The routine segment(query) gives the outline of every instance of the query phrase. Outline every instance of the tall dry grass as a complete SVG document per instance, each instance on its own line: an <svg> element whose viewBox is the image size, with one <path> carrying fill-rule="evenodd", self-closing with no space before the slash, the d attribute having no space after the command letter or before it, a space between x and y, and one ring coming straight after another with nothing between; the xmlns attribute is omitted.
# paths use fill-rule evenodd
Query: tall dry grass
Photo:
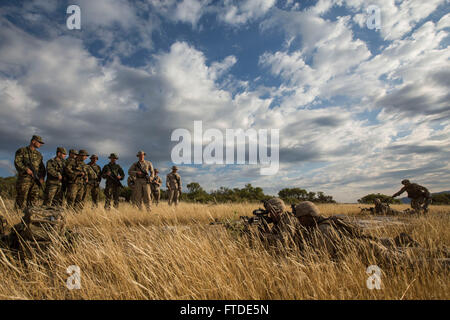
<svg viewBox="0 0 450 320"><path fill-rule="evenodd" d="M106 212L102 209L85 209L80 215L68 212L67 223L69 228L80 234L73 250L68 251L57 242L47 252L41 252L26 261L19 261L7 253L0 254L0 299L7 299L448 299L450 295L448 278L450 270L430 260L423 260L422 253L411 252L411 257L420 256L422 262L415 264L400 264L382 268L382 290L369 290L366 285L368 263L378 262L365 260L350 247L345 248L350 252L337 262L325 255L308 249L304 254L294 251L275 254L258 245L250 247L246 241L237 239L220 226L210 226L209 222L216 218L237 218L241 215L250 215L256 205L249 204L205 205L181 203L177 208L169 207L164 203L149 213L139 211L127 204L122 204L119 211L113 210ZM427 217L393 218L406 224L376 224L367 232L379 236L393 236L401 232L407 232L425 248L435 252L450 244L450 208L434 206ZM323 215L344 214L354 216L360 211L357 205L320 205ZM81 270L81 290L68 290L65 284L68 277L66 267L77 264ZM12 203L8 201L2 213L11 225L20 220L19 215L11 210Z"/></svg>

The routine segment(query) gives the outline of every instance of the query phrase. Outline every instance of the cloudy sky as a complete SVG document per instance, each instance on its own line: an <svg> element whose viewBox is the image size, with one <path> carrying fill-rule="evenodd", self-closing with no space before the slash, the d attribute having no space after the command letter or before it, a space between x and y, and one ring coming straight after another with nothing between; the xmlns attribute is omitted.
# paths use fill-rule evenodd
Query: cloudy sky
<svg viewBox="0 0 450 320"><path fill-rule="evenodd" d="M57 146L87 150L100 156L102 166L111 151L119 154L119 161L126 170L134 160L137 150L144 149L150 160L166 174L171 164L171 151L176 142L171 141L171 134L177 127L192 130L194 121L203 120L203 129L280 129L280 168L275 176L261 176L258 165L180 165L185 184L197 180L207 191L221 187L242 187L247 183L263 187L266 193L275 194L283 187L301 187L311 191L323 191L340 201L351 202L370 192L392 193L398 190L402 179L409 178L426 186L433 192L450 189L450 36L450 2L446 0L370 0L326 0L314 1L268 0L215 1L205 0L79 0L63 1L43 0L25 1L1 0L0 5L0 176L13 175L14 150L27 144L32 134L40 134L47 143L41 148L45 161L52 157ZM81 30L68 30L66 9L71 3L81 7ZM368 29L368 5L376 5L381 11L380 29Z"/></svg>

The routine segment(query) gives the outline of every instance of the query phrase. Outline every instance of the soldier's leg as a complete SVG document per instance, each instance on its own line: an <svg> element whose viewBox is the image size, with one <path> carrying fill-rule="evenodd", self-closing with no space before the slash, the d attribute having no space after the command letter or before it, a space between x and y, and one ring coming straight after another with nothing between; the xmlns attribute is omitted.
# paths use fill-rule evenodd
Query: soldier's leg
<svg viewBox="0 0 450 320"><path fill-rule="evenodd" d="M88 184L84 187L84 191L82 197L82 201L85 202L86 202L88 194L90 194L92 187L92 185Z"/></svg>
<svg viewBox="0 0 450 320"><path fill-rule="evenodd" d="M143 191L142 193L143 197L143 201L148 212L152 211L151 210L151 193L149 184L145 183L142 187Z"/></svg>
<svg viewBox="0 0 450 320"><path fill-rule="evenodd" d="M40 189L37 184L33 182L28 192L27 201L27 205L30 206L39 206L40 204Z"/></svg>
<svg viewBox="0 0 450 320"><path fill-rule="evenodd" d="M179 204L179 200L180 192L177 190L175 190L174 195L174 202L176 206Z"/></svg>
<svg viewBox="0 0 450 320"><path fill-rule="evenodd" d="M69 184L68 183L66 195L67 202L67 206L69 209L73 209L75 202L77 190L77 185L73 183Z"/></svg>
<svg viewBox="0 0 450 320"><path fill-rule="evenodd" d="M98 201L99 191L99 187L95 186L93 188L92 186L91 192L91 196L93 204L96 207L98 207Z"/></svg>
<svg viewBox="0 0 450 320"><path fill-rule="evenodd" d="M143 179L137 179L134 187L135 195L134 193L135 206L136 206L140 209L142 208L142 204L143 192L143 183L141 180Z"/></svg>
<svg viewBox="0 0 450 320"><path fill-rule="evenodd" d="M77 188L75 203L75 207L76 211L82 211L84 204L83 197L85 193L85 185L81 184L79 184L78 183Z"/></svg>
<svg viewBox="0 0 450 320"><path fill-rule="evenodd" d="M58 192L59 188L59 185L55 184L51 184L47 183L46 186L44 194L44 200L43 205L48 206L49 206L53 205L55 196Z"/></svg>
<svg viewBox="0 0 450 320"><path fill-rule="evenodd" d="M425 202L423 206L424 211L426 214L429 210L428 208L431 203L432 203L432 199L433 198L429 197L425 199Z"/></svg>
<svg viewBox="0 0 450 320"><path fill-rule="evenodd" d="M419 212L421 208L420 207L420 203L419 205L418 199L412 199L411 202L411 207L414 211L418 211Z"/></svg>
<svg viewBox="0 0 450 320"><path fill-rule="evenodd" d="M31 183L28 181L21 180L17 180L16 185L16 194L15 209L22 210L25 206L25 201L28 197L28 193L31 187Z"/></svg>
<svg viewBox="0 0 450 320"><path fill-rule="evenodd" d="M119 200L120 192L121 188L117 186L114 186L113 189L114 206L117 210L119 207Z"/></svg>
<svg viewBox="0 0 450 320"><path fill-rule="evenodd" d="M169 206L172 205L174 196L174 190L170 189L172 190L168 190L168 204Z"/></svg>
<svg viewBox="0 0 450 320"><path fill-rule="evenodd" d="M105 209L109 210L110 208L110 204L112 193L111 186L107 185L105 188L104 192L105 194Z"/></svg>

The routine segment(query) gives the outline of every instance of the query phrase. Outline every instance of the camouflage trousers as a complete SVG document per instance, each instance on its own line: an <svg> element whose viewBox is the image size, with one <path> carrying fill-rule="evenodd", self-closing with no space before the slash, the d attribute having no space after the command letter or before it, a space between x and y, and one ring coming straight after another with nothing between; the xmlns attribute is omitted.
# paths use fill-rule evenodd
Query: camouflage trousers
<svg viewBox="0 0 450 320"><path fill-rule="evenodd" d="M68 184L67 195L67 207L72 208L76 211L81 211L83 208L83 197L85 189L85 185L81 183L70 183Z"/></svg>
<svg viewBox="0 0 450 320"><path fill-rule="evenodd" d="M25 177L19 177L16 183L16 195L15 208L21 210L26 206L39 206L39 194L40 192L39 187L31 178Z"/></svg>
<svg viewBox="0 0 450 320"><path fill-rule="evenodd" d="M48 181L47 180L46 187L44 193L44 200L43 205L48 206L62 206L62 185L59 183L52 183Z"/></svg>
<svg viewBox="0 0 450 320"><path fill-rule="evenodd" d="M175 189L170 189L168 192L168 204L171 205L173 204L178 205L179 201L179 194L180 194L179 190Z"/></svg>
<svg viewBox="0 0 450 320"><path fill-rule="evenodd" d="M431 198L421 197L417 198L415 198L411 199L411 205L412 209L413 209L420 212L422 210L424 210L426 212L428 211L428 207L431 203Z"/></svg>
<svg viewBox="0 0 450 320"><path fill-rule="evenodd" d="M137 178L135 182L135 184L133 188L133 194L135 194L131 197L134 199L134 205L138 207L140 209L142 209L142 201L145 204L147 211L151 211L151 195L150 186L144 178Z"/></svg>
<svg viewBox="0 0 450 320"><path fill-rule="evenodd" d="M157 206L159 203L159 201L161 196L161 192L159 188L151 188L152 197L153 201Z"/></svg>
<svg viewBox="0 0 450 320"><path fill-rule="evenodd" d="M90 195L94 207L98 207L98 200L100 189L99 185L87 184L82 198L83 202L86 202L87 195Z"/></svg>
<svg viewBox="0 0 450 320"><path fill-rule="evenodd" d="M104 194L105 192L105 210L109 210L111 206L111 200L115 201L114 202L114 207L117 209L119 206L119 198L121 187L115 184L111 184L107 183L105 187Z"/></svg>

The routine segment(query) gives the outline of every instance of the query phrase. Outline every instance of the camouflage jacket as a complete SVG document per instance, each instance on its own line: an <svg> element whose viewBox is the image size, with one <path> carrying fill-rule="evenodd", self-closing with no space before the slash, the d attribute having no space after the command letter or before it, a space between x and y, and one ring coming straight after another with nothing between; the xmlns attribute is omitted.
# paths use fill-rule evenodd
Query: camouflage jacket
<svg viewBox="0 0 450 320"><path fill-rule="evenodd" d="M41 154L37 149L33 150L29 147L24 147L17 150L15 154L15 159L14 164L18 174L19 179L27 178L32 179L32 177L27 174L26 169L34 169L39 178L44 178L46 174L46 170L43 162L43 158Z"/></svg>
<svg viewBox="0 0 450 320"><path fill-rule="evenodd" d="M138 162L133 163L131 167L129 168L128 173L131 176L137 178L142 178L145 176L139 168L139 162L141 167L144 171L148 172L148 174L151 180L154 176L154 171L152 163L149 161L145 160L142 162L138 161Z"/></svg>
<svg viewBox="0 0 450 320"><path fill-rule="evenodd" d="M54 184L62 184L61 180L59 180L59 176L63 177L64 171L64 160L61 159L57 157L54 158L47 161L47 183Z"/></svg>
<svg viewBox="0 0 450 320"><path fill-rule="evenodd" d="M68 180L69 183L74 184L83 184L85 183L87 178L88 178L88 171L87 164L85 164L82 160L78 160L70 159L66 165L65 170ZM81 175L84 173L84 176Z"/></svg>
<svg viewBox="0 0 450 320"><path fill-rule="evenodd" d="M99 186L102 177L101 175L101 171L102 171L100 166L96 164L87 164L88 174L88 184L96 186Z"/></svg>
<svg viewBox="0 0 450 320"><path fill-rule="evenodd" d="M120 180L123 180L125 175L123 170L120 165L116 164L114 164L110 162L102 168L101 177L105 179L106 179L106 184L110 185L111 184L115 184L117 183L114 179L113 177L107 175L108 172L110 172L117 177L117 176L121 176Z"/></svg>
<svg viewBox="0 0 450 320"><path fill-rule="evenodd" d="M399 191L392 196L395 197L400 195L404 192L406 191L408 195L408 198L416 199L422 197L428 198L430 197L430 193L427 188L426 188L415 183L411 183L411 184L405 186Z"/></svg>
<svg viewBox="0 0 450 320"><path fill-rule="evenodd" d="M172 172L168 174L166 178L166 187L170 190L180 190L182 186L180 174Z"/></svg>
<svg viewBox="0 0 450 320"><path fill-rule="evenodd" d="M161 177L157 176L154 176L152 180L151 187L154 189L159 189L161 187L162 183L162 181Z"/></svg>

